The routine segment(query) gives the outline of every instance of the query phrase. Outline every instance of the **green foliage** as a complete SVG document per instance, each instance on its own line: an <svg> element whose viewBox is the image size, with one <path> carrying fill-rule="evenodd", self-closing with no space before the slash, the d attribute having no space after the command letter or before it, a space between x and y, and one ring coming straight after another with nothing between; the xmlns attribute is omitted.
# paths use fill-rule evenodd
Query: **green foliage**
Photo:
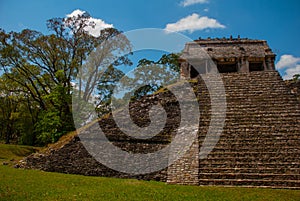
<svg viewBox="0 0 300 201"><path fill-rule="evenodd" d="M36 136L34 132L34 124L31 119L32 118L30 114L28 113L22 113L22 118L21 116L19 120L20 128L20 134L18 143L20 144L29 145L35 145L36 143Z"/></svg>
<svg viewBox="0 0 300 201"><path fill-rule="evenodd" d="M162 65L168 67L172 70L178 73L180 72L180 68L179 59L180 55L175 53L171 53L169 54L163 54L161 58L157 61L156 62L151 60L146 59L146 58L139 60L138 65L139 66L147 65L145 66L147 66L155 64L160 65Z"/></svg>
<svg viewBox="0 0 300 201"><path fill-rule="evenodd" d="M58 112L44 112L39 115L38 121L37 121L35 130L37 138L37 143L40 145L44 145L48 143L52 143L57 141L64 133L61 132L60 129L62 125L61 119L60 119L58 114L56 113Z"/></svg>
<svg viewBox="0 0 300 201"><path fill-rule="evenodd" d="M33 128L33 124L32 119L36 114L30 113L30 109L29 107L30 101L29 97L23 94L19 85L13 82L4 75L0 79L0 89L1 93L0 100L0 120L1 124L0 135L0 139L5 140L6 143L14 142L19 143L33 144L34 138L32 135Z"/></svg>
<svg viewBox="0 0 300 201"><path fill-rule="evenodd" d="M24 157L25 157L39 150L39 148L30 146L12 145L4 144L0 144L0 162L16 162ZM9 165L13 165L13 163L12 163Z"/></svg>
<svg viewBox="0 0 300 201"><path fill-rule="evenodd" d="M165 54L161 57L157 63L160 64L168 66L169 68L178 73L180 72L179 56L180 58L179 54L171 53L169 54Z"/></svg>
<svg viewBox="0 0 300 201"><path fill-rule="evenodd" d="M113 92L114 89L116 85L121 78L125 76L125 74L120 70L119 70L112 65L110 65L102 75L99 80L98 83L97 88L99 92L99 102L97 105L96 110L98 114L98 116L102 116L110 112L110 105Z"/></svg>
<svg viewBox="0 0 300 201"><path fill-rule="evenodd" d="M130 82L135 86L140 85L147 82L147 80L153 80L152 84L148 84L141 87L136 91L132 97L133 100L138 99L142 97L153 93L160 89L165 85L169 85L177 81L178 81L180 69L179 60L179 54L171 53L169 54L165 54L157 61L152 61L145 58L140 60L138 63L138 67L134 73L134 75Z"/></svg>
<svg viewBox="0 0 300 201"><path fill-rule="evenodd" d="M293 75L293 80L296 81L300 80L300 74L297 74Z"/></svg>
<svg viewBox="0 0 300 201"><path fill-rule="evenodd" d="M96 177L89 177L77 175L54 173L44 172L36 170L28 170L16 169L5 166L0 166L0 200L44 200L123 200L173 200L203 200L224 201L228 200L260 201L285 200L294 201L299 200L300 194L300 190L272 189L261 188L223 187L194 186L172 185L167 185L161 182L147 181L140 181L132 179L123 179Z"/></svg>
<svg viewBox="0 0 300 201"><path fill-rule="evenodd" d="M121 32L113 28L102 29L99 37L92 36L85 31L87 27L93 27L95 24L90 21L90 15L86 13L82 15L64 18L54 18L47 21L47 26L52 34L46 35L34 30L25 29L20 32L11 32L7 33L0 28L0 69L3 73L0 79L0 88L1 92L0 99L0 118L1 124L0 139L4 140L8 143L14 142L33 145L34 143L43 144L56 141L62 135L75 129L72 116L71 106L73 90L72 83L79 74L85 74L81 79L87 81L85 87L79 86L79 96L83 95L84 100L89 100L92 92L97 80L102 73L98 67L104 64L113 63L117 65L130 62L127 57L122 56L118 58L111 55L113 51L121 52L130 50L129 42L124 36L114 37L119 35ZM86 72L82 72L81 66L87 67Z"/></svg>

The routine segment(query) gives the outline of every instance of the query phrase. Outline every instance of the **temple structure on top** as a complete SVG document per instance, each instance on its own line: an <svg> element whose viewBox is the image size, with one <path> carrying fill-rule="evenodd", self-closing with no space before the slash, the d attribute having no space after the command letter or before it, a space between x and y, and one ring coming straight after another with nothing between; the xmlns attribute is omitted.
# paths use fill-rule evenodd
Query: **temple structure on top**
<svg viewBox="0 0 300 201"><path fill-rule="evenodd" d="M180 62L181 66L181 76L188 78L195 78L199 74L211 73L217 70L220 73L244 72L259 71L271 71L275 70L274 60L276 55L272 51L265 40L256 40L245 38L233 38L230 35L230 38L215 38L199 39L192 42L186 43Z"/></svg>

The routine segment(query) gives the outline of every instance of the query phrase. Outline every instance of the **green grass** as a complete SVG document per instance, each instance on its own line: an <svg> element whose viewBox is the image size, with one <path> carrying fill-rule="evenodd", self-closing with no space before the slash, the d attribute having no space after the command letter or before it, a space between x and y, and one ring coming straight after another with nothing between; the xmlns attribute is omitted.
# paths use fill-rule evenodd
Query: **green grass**
<svg viewBox="0 0 300 201"><path fill-rule="evenodd" d="M36 170L32 170L16 169L10 166L0 165L0 200L91 200L221 200L267 200L299 200L300 196L300 191L292 190L255 188L246 188L236 187L232 188L220 187L206 187L192 186L170 185L161 182L147 181L141 181L130 179L123 179L96 177L90 177L78 175L71 175L65 174L44 172ZM0 145L0 157L7 159L16 159L23 155L27 155L37 148L31 148L33 147L5 145Z"/></svg>
<svg viewBox="0 0 300 201"><path fill-rule="evenodd" d="M0 200L299 200L300 196L300 191L292 190L285 190L250 188L243 188L237 187L233 188L217 187L203 187L191 186L169 185L161 182L145 181L141 181L129 179L122 179L95 177L89 177L85 176L43 172L42 171L17 169L7 166L0 166Z"/></svg>
<svg viewBox="0 0 300 201"><path fill-rule="evenodd" d="M0 144L0 160L1 164L4 162L10 164L10 165L26 156L30 155L30 154L35 152L39 150L40 148L28 146L12 145L4 144Z"/></svg>

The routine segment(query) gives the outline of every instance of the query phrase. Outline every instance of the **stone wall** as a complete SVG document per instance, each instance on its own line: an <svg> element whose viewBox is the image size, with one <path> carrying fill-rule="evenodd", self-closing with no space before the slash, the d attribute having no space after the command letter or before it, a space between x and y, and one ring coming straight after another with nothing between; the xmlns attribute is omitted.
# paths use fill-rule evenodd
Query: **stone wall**
<svg viewBox="0 0 300 201"><path fill-rule="evenodd" d="M207 68L207 64L203 63L202 65L200 61L207 59L212 60L220 73L237 72L267 71L275 71L275 65L274 63L276 55L272 51L265 40L256 40L245 38L230 38L215 38L201 39L186 43L183 53L179 61L181 65L181 76L188 78L195 78L195 75L199 74L211 73L209 72L215 68ZM192 66L196 64L195 60L198 59L200 63L196 66Z"/></svg>
<svg viewBox="0 0 300 201"><path fill-rule="evenodd" d="M26 158L20 165L21 167L39 169L46 171L74 174L79 174L91 176L101 176L125 178L134 178L148 180L166 181L167 175L166 168L162 170L153 173L142 175L133 175L117 172L101 164L90 155L82 143L80 139L84 138L86 132L91 133L98 133L100 127L110 142L125 151L132 153L145 153L154 152L163 148L171 142L172 136L176 135L176 131L180 122L180 112L178 103L173 95L168 92L162 92L164 93L146 97L138 101L130 103L130 111L133 121L140 126L146 126L150 123L149 114L150 107L159 102L164 107L167 114L167 122L162 131L157 135L149 140L136 139L126 135L121 131L115 123L112 115L102 119L83 131L78 135L71 136L69 140L61 146L57 148L55 144L42 153L34 154Z"/></svg>
<svg viewBox="0 0 300 201"><path fill-rule="evenodd" d="M294 81L296 80L285 80L286 86L287 84L288 89L290 89L290 92L296 96L299 101L300 101L300 80Z"/></svg>

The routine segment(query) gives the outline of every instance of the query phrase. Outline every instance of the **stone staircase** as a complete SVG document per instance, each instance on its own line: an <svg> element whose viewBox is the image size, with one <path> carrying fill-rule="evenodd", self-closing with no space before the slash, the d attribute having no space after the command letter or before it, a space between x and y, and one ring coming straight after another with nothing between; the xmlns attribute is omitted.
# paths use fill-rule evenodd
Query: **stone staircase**
<svg viewBox="0 0 300 201"><path fill-rule="evenodd" d="M265 72L237 73L221 74L226 91L227 109L225 124L221 137L211 153L204 159L199 161L198 185L202 185L255 186L279 188L291 188L300 189L300 104L294 95L288 90L278 72L274 71L269 71ZM199 82L197 86L197 90L198 94L203 94L199 98L201 113L199 140L199 149L204 140L210 120L210 101L208 92L203 81L199 78ZM203 75L214 79L213 75Z"/></svg>

